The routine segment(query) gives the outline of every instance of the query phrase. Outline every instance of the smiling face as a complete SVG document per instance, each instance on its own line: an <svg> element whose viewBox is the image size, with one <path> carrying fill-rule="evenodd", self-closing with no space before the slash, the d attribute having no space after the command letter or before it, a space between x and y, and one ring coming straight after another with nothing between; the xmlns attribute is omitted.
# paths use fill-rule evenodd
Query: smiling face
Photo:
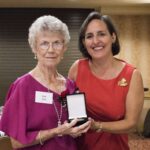
<svg viewBox="0 0 150 150"><path fill-rule="evenodd" d="M64 53L67 48L64 42L64 40L63 35L57 32L51 32L45 31L37 34L36 43L35 53L36 53L38 61L38 64L39 62L41 66L42 65L46 67L56 67L58 65L62 58Z"/></svg>
<svg viewBox="0 0 150 150"><path fill-rule="evenodd" d="M85 34L85 38L83 40L84 45L86 48L89 54L92 58L93 59L98 59L104 57L108 55L112 55L112 43L115 42L116 37L115 34L111 35L106 25L103 21L97 19L93 19L88 25Z"/></svg>

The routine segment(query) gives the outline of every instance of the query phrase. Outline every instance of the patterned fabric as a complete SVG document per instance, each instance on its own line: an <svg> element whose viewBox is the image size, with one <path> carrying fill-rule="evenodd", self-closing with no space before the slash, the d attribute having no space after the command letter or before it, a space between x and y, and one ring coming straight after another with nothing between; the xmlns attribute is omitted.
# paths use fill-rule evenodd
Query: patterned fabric
<svg viewBox="0 0 150 150"><path fill-rule="evenodd" d="M125 114L125 102L130 82L130 81L134 68L130 65L126 63L126 64L122 70L118 75L118 76L112 79L106 80L101 79L95 76L90 70L89 63L87 59L83 59L79 61L78 72L76 81L77 87L81 90L79 91L85 92L86 96L86 102L87 106L88 116L94 119L94 120L98 120L107 122L111 121L115 121L123 119ZM116 134L108 133L104 132L96 133L93 131L89 131L89 132L80 138L79 138L78 142L82 150L127 150L129 149L128 144L128 136L125 134Z"/></svg>

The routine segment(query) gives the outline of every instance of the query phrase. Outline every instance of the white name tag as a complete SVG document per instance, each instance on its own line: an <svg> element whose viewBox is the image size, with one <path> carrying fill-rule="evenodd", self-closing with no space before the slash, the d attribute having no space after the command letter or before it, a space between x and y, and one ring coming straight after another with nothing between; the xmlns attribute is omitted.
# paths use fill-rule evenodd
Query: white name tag
<svg viewBox="0 0 150 150"><path fill-rule="evenodd" d="M35 96L35 102L38 103L51 104L53 103L53 93L48 92L44 92L36 91Z"/></svg>

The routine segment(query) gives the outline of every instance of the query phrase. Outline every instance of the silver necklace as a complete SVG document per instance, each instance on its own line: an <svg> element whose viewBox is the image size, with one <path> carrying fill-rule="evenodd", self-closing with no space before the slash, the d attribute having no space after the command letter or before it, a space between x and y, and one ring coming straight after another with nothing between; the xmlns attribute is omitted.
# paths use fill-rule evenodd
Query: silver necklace
<svg viewBox="0 0 150 150"><path fill-rule="evenodd" d="M55 100L53 100L53 103L54 107L57 117L57 126L59 127L61 124L62 114L63 112L62 111L63 107L61 103L60 104L60 113L55 103ZM48 89L48 92L50 92L50 89Z"/></svg>
<svg viewBox="0 0 150 150"><path fill-rule="evenodd" d="M60 110L60 114L57 107L55 103L55 101L53 101L54 106L57 117L58 121L57 124L58 128L61 124L62 112L62 104L59 105L61 105Z"/></svg>
<svg viewBox="0 0 150 150"><path fill-rule="evenodd" d="M55 103L53 99L53 102L55 110L57 116L58 122L57 123L59 127L61 125L62 113L62 104L59 105L61 105L60 109L60 113L59 114L58 108L57 108ZM58 91L62 91L62 86L58 88ZM43 74L39 67L38 67L41 75L43 75ZM57 77L58 76L59 77L60 76L56 70ZM48 87L48 92L50 92L50 90ZM44 81L47 81L45 79L44 77ZM48 86L48 85L47 84L47 86Z"/></svg>

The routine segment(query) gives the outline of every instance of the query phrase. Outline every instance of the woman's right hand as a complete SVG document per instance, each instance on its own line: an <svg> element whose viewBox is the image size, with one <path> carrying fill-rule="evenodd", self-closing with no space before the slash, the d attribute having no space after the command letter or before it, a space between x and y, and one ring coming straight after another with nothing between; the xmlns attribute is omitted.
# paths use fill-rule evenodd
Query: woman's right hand
<svg viewBox="0 0 150 150"><path fill-rule="evenodd" d="M79 126L74 126L77 124L78 120L79 119L75 119L73 120L69 123L67 122L63 122L65 123L56 128L56 135L61 136L66 135L70 135L75 138L76 137L80 136L84 133L86 133L91 126L91 119L90 119L85 123Z"/></svg>

